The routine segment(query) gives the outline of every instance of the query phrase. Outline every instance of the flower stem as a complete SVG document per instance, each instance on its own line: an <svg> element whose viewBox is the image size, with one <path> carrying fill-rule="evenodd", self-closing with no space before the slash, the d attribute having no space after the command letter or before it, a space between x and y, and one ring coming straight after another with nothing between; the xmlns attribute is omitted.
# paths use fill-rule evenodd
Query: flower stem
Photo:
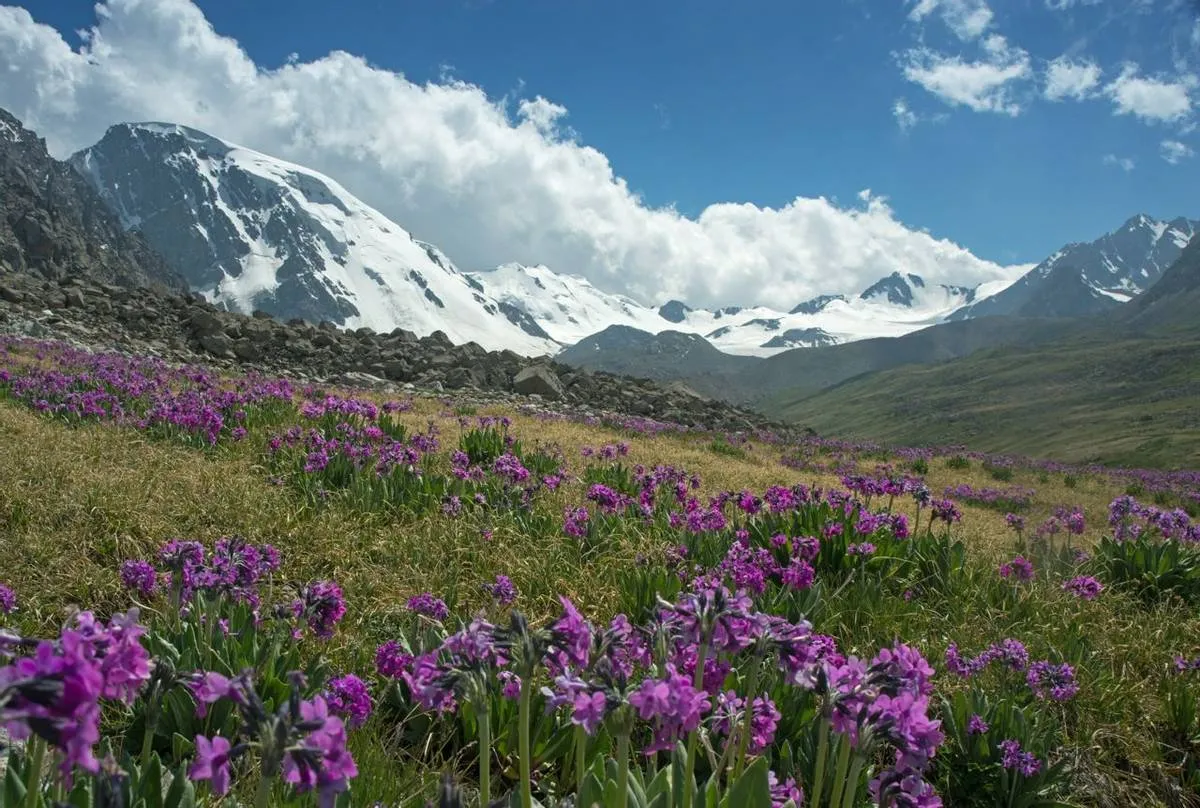
<svg viewBox="0 0 1200 808"><path fill-rule="evenodd" d="M842 808L853 808L859 782L860 775L865 762L862 756L856 754L853 761L848 779L848 789L842 804Z"/></svg>
<svg viewBox="0 0 1200 808"><path fill-rule="evenodd" d="M255 808L268 808L270 802L272 783L278 771L280 759L268 753L263 755L260 777L254 803Z"/></svg>
<svg viewBox="0 0 1200 808"><path fill-rule="evenodd" d="M626 808L628 801L629 750L629 732L622 732L617 738L618 774L618 795L617 808Z"/></svg>
<svg viewBox="0 0 1200 808"><path fill-rule="evenodd" d="M34 808L38 805L41 780L41 774L46 748L46 742L38 736L32 736L27 745L27 750L32 749L26 780L26 792L23 804L24 808Z"/></svg>
<svg viewBox="0 0 1200 808"><path fill-rule="evenodd" d="M819 731L818 749L813 778L814 782L811 797L813 806L820 806L823 792L829 743L829 723L827 719L822 718L821 725Z"/></svg>
<svg viewBox="0 0 1200 808"><path fill-rule="evenodd" d="M848 777L848 770L852 745L848 736L843 735L840 739L840 745L830 804L832 808L836 808L841 802Z"/></svg>
<svg viewBox="0 0 1200 808"><path fill-rule="evenodd" d="M271 781L265 775L259 781L254 802L255 808L268 808L270 802L271 788Z"/></svg>
<svg viewBox="0 0 1200 808"><path fill-rule="evenodd" d="M531 697L530 684L531 676L523 676L520 690L518 727L519 733L519 759L521 786L521 808L532 808L532 797L529 718Z"/></svg>
<svg viewBox="0 0 1200 808"><path fill-rule="evenodd" d="M697 748L698 732L694 730L688 735L687 752L684 772L683 793L683 808L691 808L695 789L694 776L694 768ZM702 641L698 647L696 665L693 680L693 687L697 690L703 689L703 678L708 650L708 641Z"/></svg>
<svg viewBox="0 0 1200 808"><path fill-rule="evenodd" d="M142 743L140 754L140 765L143 771L148 767L159 716L159 707L158 688L157 683L146 695L146 709Z"/></svg>
<svg viewBox="0 0 1200 808"><path fill-rule="evenodd" d="M757 690L759 677L762 667L759 658L755 657L753 661L753 666L749 680L749 684L744 697L744 714L741 731L738 741L738 750L736 759L734 764L733 779L737 779L741 774L743 770L751 733L753 713L753 702Z"/></svg>
<svg viewBox="0 0 1200 808"><path fill-rule="evenodd" d="M490 714L488 705L484 704L482 709L479 713L479 772L480 808L488 808L490 801L490 767L491 749Z"/></svg>
<svg viewBox="0 0 1200 808"><path fill-rule="evenodd" d="M586 732L582 726L577 726L575 730L575 750L576 790L577 800L579 794L582 793L586 768L586 750L587 736Z"/></svg>

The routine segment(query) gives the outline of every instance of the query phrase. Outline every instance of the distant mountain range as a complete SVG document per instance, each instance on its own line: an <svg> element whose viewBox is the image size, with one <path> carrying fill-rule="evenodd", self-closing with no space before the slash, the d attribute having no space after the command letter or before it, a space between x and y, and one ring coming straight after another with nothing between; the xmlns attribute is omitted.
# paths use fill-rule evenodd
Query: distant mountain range
<svg viewBox="0 0 1200 808"><path fill-rule="evenodd" d="M898 337L938 323L998 314L1040 317L1072 316L1109 308L1149 288L1195 230L1196 223L1182 218L1163 223L1141 215L1091 244L1069 244L1020 279L973 286L931 283L900 268L853 295L825 293L783 311L764 306L699 309L677 300L650 307L620 294L603 291L584 278L540 266L506 264L489 271L463 272L435 245L422 242L322 174L169 122L113 125L99 142L69 159L130 231L137 229L194 288L219 305L247 313L257 308L284 319L327 320L349 329L364 326L380 331L402 328L423 335L440 330L456 342L475 341L488 348L508 348L524 354L555 354L617 325L656 335L668 331L697 335L725 354L760 357L875 338ZM590 364L603 368L603 348ZM614 363L628 367L628 357L615 357Z"/></svg>
<svg viewBox="0 0 1200 808"><path fill-rule="evenodd" d="M419 241L326 176L181 126L155 123L114 125L100 142L62 162L50 158L42 140L0 109L0 266L56 278L80 274L100 283L192 290L229 309L380 331L399 330L531 355L554 354L563 363L674 382L703 395L746 404L832 432L904 442L968 441L986 448L1018 451L1051 450L1087 434L1107 447L1102 457L1164 462L1200 444L1200 354L1200 222L1183 218L1163 221L1139 214L1093 242L1068 244L1016 280L971 287L935 284L898 269L854 295L822 294L780 312L766 307L698 309L676 300L652 307L542 266L507 264L486 272L463 272L435 245ZM1102 428L1130 436L1106 443Z"/></svg>
<svg viewBox="0 0 1200 808"><path fill-rule="evenodd" d="M941 325L922 334L993 322L1009 335L1024 331L1025 340L997 344L951 361L936 363L899 363L819 389L808 387L781 391L758 404L765 412L804 423L826 434L906 445L966 445L979 450L1139 467L1200 468L1200 273L1200 238L1195 238L1152 287L1125 305L1098 316L1045 321L1036 329L1026 329L1018 319L999 316Z"/></svg>

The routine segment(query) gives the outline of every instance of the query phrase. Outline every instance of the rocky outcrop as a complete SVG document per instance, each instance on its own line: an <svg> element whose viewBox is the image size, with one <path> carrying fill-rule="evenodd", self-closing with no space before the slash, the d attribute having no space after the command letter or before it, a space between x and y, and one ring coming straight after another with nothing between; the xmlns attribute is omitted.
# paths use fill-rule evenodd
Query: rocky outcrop
<svg viewBox="0 0 1200 808"><path fill-rule="evenodd" d="M771 429L784 436L800 431L793 425L773 424L754 412L696 395L693 391L629 377L568 367L543 357L532 360L510 351L488 351L473 342L455 346L441 331L421 338L403 328L380 334L369 329L343 330L326 321L315 325L296 319L282 322L260 311L248 316L217 309L198 294L180 294L97 283L76 276L56 280L0 269L0 332L67 340L96 349L155 355L170 361L200 363L220 368L283 375L298 379L395 390L402 388L435 392L452 390L466 396L520 398L583 414L615 413L716 430Z"/></svg>
<svg viewBox="0 0 1200 808"><path fill-rule="evenodd" d="M23 127L17 119L0 108L0 265L58 280L73 276L85 276L96 282L128 286L154 286L160 289L186 290L186 284L136 232L127 232L92 188L69 164L51 158L42 139Z"/></svg>

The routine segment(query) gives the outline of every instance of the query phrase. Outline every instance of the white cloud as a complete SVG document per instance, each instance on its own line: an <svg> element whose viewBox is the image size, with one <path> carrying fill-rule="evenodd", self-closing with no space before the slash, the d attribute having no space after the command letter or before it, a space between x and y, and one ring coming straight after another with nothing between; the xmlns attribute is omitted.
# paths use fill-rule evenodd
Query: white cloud
<svg viewBox="0 0 1200 808"><path fill-rule="evenodd" d="M901 131L907 131L916 125L918 121L918 116L909 107L907 101L903 98L899 98L895 100L892 109L893 115Z"/></svg>
<svg viewBox="0 0 1200 808"><path fill-rule="evenodd" d="M1110 153L1103 156L1103 164L1117 166L1127 173L1132 171L1135 167L1135 162L1132 158L1126 157L1120 157Z"/></svg>
<svg viewBox="0 0 1200 808"><path fill-rule="evenodd" d="M1082 100L1091 95L1099 83L1102 71L1098 65L1088 60L1075 61L1064 55L1052 60L1047 67L1044 97L1052 101L1067 99Z"/></svg>
<svg viewBox="0 0 1200 808"><path fill-rule="evenodd" d="M1032 73L1029 56L1024 50L1010 46L1004 37L993 34L982 41L986 58L969 63L960 57L941 54L926 48L911 49L904 55L903 68L905 77L951 105L962 105L979 112L994 112L1016 116L1022 109L1013 96L1014 85L1030 77Z"/></svg>
<svg viewBox="0 0 1200 808"><path fill-rule="evenodd" d="M1146 78L1138 75L1139 69L1136 64L1126 64L1116 79L1106 86L1105 90L1113 100L1117 114L1132 114L1147 121L1156 122L1175 122L1187 117L1191 110L1192 105L1190 94L1197 84L1197 77L1190 75L1184 75L1173 81L1162 78Z"/></svg>
<svg viewBox="0 0 1200 808"><path fill-rule="evenodd" d="M1186 144L1176 140L1166 139L1161 142L1160 147L1160 152L1163 159L1170 164L1177 164L1185 159L1191 158L1194 154L1194 150Z"/></svg>
<svg viewBox="0 0 1200 808"><path fill-rule="evenodd" d="M73 50L55 30L36 23L23 8L0 8L0 103L44 136L58 157L95 142L115 121L160 120L180 123L324 172L419 237L438 244L465 269L485 268L509 261L544 263L559 271L582 274L601 287L653 302L675 297L700 305L797 301L819 292L853 292L900 267L936 282L968 283L1012 277L1013 271L982 260L956 244L904 226L884 200L871 196L857 207L843 208L823 198L797 198L779 209L734 202L712 203L693 219L668 208L648 208L615 173L605 154L585 145L564 126L565 106L539 97L519 101L489 98L480 87L449 77L420 85L344 52L264 70L255 65L234 40L218 36L190 0L108 0L81 50Z"/></svg>
<svg viewBox="0 0 1200 808"><path fill-rule="evenodd" d="M914 6L909 13L909 19L920 22L929 15L937 12L945 24L962 40L972 40L982 35L990 25L994 17L993 13L985 0L916 0Z"/></svg>
<svg viewBox="0 0 1200 808"><path fill-rule="evenodd" d="M1105 0L1045 0L1045 4L1047 8L1058 11L1071 9L1075 7L1090 6L1095 6L1101 4Z"/></svg>

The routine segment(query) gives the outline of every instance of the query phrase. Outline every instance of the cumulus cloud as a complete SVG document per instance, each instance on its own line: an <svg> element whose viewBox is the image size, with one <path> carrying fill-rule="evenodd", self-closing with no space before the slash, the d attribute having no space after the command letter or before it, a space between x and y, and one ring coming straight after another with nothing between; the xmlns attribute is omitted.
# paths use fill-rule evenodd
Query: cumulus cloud
<svg viewBox="0 0 1200 808"><path fill-rule="evenodd" d="M1100 81L1102 70L1096 63L1087 60L1075 61L1064 55L1053 60L1047 65L1044 97L1049 100L1056 101L1067 99L1082 100L1092 95Z"/></svg>
<svg viewBox="0 0 1200 808"><path fill-rule="evenodd" d="M960 39L971 40L981 36L988 28L993 20L994 14L985 0L917 0L909 13L909 19L920 22L936 12L942 20Z"/></svg>
<svg viewBox="0 0 1200 808"><path fill-rule="evenodd" d="M1194 150L1186 144L1176 140L1166 139L1161 142L1160 147L1160 152L1163 159L1170 164L1174 165L1194 156Z"/></svg>
<svg viewBox="0 0 1200 808"><path fill-rule="evenodd" d="M1014 86L1033 75L1028 53L1020 48L1011 46L1003 36L992 34L983 41L983 58L975 61L966 61L962 57L942 54L926 48L915 48L907 51L902 62L905 77L952 106L961 105L978 112L992 112L1016 116L1020 113L1021 107L1014 97Z"/></svg>
<svg viewBox="0 0 1200 808"><path fill-rule="evenodd" d="M892 110L893 116L902 132L907 131L916 125L919 119L917 115L910 108L907 102L904 98L897 98L894 103Z"/></svg>
<svg viewBox="0 0 1200 808"><path fill-rule="evenodd" d="M1119 157L1110 153L1103 156L1103 164L1118 167L1126 173L1130 172L1134 169L1136 164L1133 158L1125 157Z"/></svg>
<svg viewBox="0 0 1200 808"><path fill-rule="evenodd" d="M36 23L24 9L0 6L0 103L45 137L59 157L97 141L109 125L122 121L157 120L183 124L326 173L414 234L439 245L464 269L486 268L510 261L543 263L559 271L582 274L598 286L656 303L674 296L698 305L796 302L818 292L853 292L899 268L938 282L970 283L1013 276L1017 270L978 259L963 247L902 225L885 199L870 195L854 207L841 207L824 198L798 198L777 209L736 202L712 203L694 218L644 204L602 154L567 127L568 109L547 98L496 99L475 85L448 76L420 85L340 50L309 62L291 58L274 70L257 66L233 39L218 35L191 0L110 0L98 7L98 23L75 50L54 29Z"/></svg>
<svg viewBox="0 0 1200 808"><path fill-rule="evenodd" d="M1188 116L1192 107L1190 92L1196 87L1197 78L1188 73L1174 80L1140 76L1137 64L1126 64L1116 79L1106 86L1105 90L1112 99L1117 114L1131 114L1150 122L1177 122Z"/></svg>

